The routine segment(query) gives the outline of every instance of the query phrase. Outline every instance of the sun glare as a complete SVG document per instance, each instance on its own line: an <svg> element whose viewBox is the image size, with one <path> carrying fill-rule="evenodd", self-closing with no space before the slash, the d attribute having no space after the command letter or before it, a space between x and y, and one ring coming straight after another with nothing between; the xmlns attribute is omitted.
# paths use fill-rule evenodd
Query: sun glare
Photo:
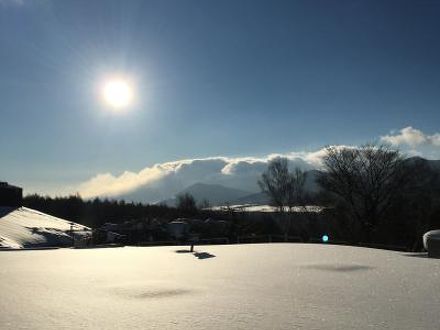
<svg viewBox="0 0 440 330"><path fill-rule="evenodd" d="M105 82L102 89L102 94L105 102L110 106L117 109L127 108L132 102L133 98L133 88L127 80L121 79L112 79Z"/></svg>

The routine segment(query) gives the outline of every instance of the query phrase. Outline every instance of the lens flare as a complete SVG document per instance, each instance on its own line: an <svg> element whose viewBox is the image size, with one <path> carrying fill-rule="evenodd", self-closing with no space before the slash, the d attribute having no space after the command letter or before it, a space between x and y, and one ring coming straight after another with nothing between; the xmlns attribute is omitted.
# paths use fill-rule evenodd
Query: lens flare
<svg viewBox="0 0 440 330"><path fill-rule="evenodd" d="M329 236L327 235L323 235L322 237L322 241L323 243L327 243L329 240Z"/></svg>

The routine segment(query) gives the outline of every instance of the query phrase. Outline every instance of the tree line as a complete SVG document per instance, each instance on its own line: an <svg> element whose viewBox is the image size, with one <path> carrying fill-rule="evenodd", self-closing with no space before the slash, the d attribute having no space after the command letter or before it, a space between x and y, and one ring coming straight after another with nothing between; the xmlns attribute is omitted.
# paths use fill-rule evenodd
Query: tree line
<svg viewBox="0 0 440 330"><path fill-rule="evenodd" d="M55 197L35 195L24 196L23 205L58 217L79 223L93 228L97 228L108 222L115 223L120 223L135 219L150 219L154 218L165 219L172 219L180 214L178 210L161 204L155 205L112 200L95 198L91 200L84 200L79 195L75 195L64 197Z"/></svg>

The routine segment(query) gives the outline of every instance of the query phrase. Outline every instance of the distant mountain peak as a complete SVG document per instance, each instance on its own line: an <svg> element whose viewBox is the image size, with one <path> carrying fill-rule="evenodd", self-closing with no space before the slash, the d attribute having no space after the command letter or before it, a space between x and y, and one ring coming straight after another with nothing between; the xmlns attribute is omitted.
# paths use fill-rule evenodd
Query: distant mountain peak
<svg viewBox="0 0 440 330"><path fill-rule="evenodd" d="M203 183L199 182L189 186L178 193L172 198L162 201L166 204L170 205L174 205L176 200L176 196L180 194L189 193L199 202L206 200L212 205L219 205L236 200L240 198L251 194L251 192L246 191L238 189L227 187L219 184L215 184Z"/></svg>

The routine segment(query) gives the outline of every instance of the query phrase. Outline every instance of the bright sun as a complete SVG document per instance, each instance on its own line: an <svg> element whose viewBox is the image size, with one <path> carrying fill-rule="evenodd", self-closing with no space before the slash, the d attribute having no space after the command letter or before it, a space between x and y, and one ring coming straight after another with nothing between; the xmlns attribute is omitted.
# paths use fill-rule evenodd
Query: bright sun
<svg viewBox="0 0 440 330"><path fill-rule="evenodd" d="M112 79L105 82L102 90L102 94L105 102L111 107L119 109L127 107L132 103L133 97L133 89L129 82L123 79Z"/></svg>

